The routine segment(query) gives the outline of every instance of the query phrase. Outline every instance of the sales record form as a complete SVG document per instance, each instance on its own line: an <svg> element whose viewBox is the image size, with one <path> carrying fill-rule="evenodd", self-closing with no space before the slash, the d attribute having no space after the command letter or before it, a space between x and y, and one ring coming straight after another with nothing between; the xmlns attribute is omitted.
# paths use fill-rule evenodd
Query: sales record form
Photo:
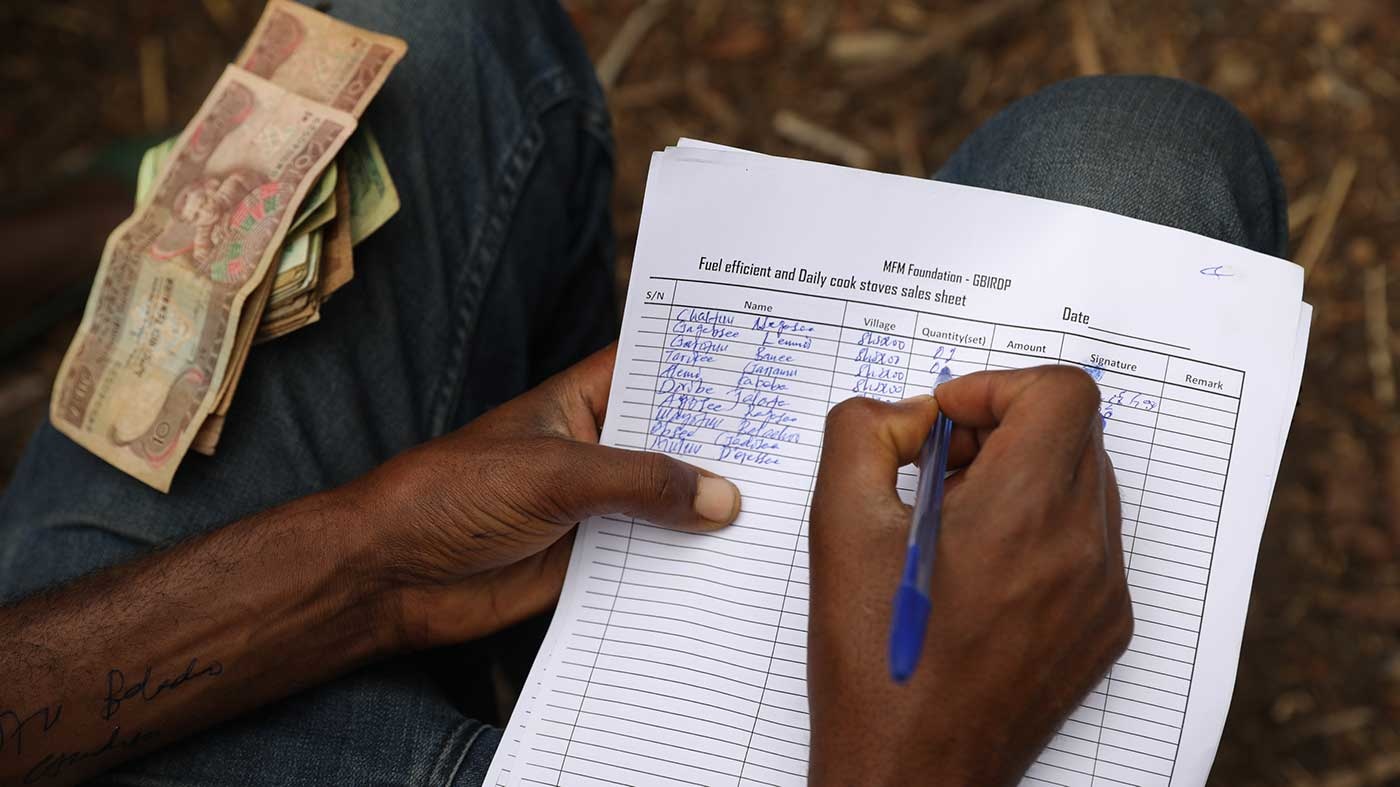
<svg viewBox="0 0 1400 787"><path fill-rule="evenodd" d="M662 451L732 479L743 493L743 511L734 525L714 534L685 534L626 517L600 517L582 526L554 625L493 769L494 784L805 784L808 738L806 685L807 521L827 410L852 395L893 401L931 391L938 375L1063 363L1083 368L1099 383L1105 439L1122 498L1124 558L1136 629L1128 649L1038 756L1024 783L1047 785L1172 785L1204 783L1227 707L1255 553L1297 386L1307 311L1299 302L1301 279L1289 264L1189 234L1073 206L942 184L707 151L659 155L653 166L603 439L619 447ZM912 500L913 471L900 474L900 493ZM1201 273L1215 264L1234 272L1231 278Z"/></svg>

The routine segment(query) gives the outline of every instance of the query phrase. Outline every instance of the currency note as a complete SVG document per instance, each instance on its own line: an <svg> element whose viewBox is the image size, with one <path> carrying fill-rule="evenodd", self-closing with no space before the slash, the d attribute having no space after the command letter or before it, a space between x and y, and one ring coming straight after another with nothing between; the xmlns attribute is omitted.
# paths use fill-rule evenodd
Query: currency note
<svg viewBox="0 0 1400 787"><path fill-rule="evenodd" d="M395 37L369 32L288 0L271 0L236 62L245 69L308 99L340 109L359 117L408 48L405 42Z"/></svg>
<svg viewBox="0 0 1400 787"><path fill-rule="evenodd" d="M334 197L337 205L337 218L326 231L318 290L318 300L324 302L333 293L353 278L353 247L351 200L347 177L337 184Z"/></svg>
<svg viewBox="0 0 1400 787"><path fill-rule="evenodd" d="M338 179L338 168L333 160L316 182L299 208L292 224L291 237L285 244L274 270L278 275L306 265L310 238L296 232L301 226L310 224L314 212L333 199ZM139 166L136 190L136 203L140 203L148 197L151 189L177 141L177 136L158 144L144 153Z"/></svg>
<svg viewBox="0 0 1400 787"><path fill-rule="evenodd" d="M346 145L341 157L344 180L348 183L350 190L351 244L357 244L387 222L400 209L400 200L377 140L368 125L363 125Z"/></svg>
<svg viewBox="0 0 1400 787"><path fill-rule="evenodd" d="M60 367L51 403L51 420L58 429L115 467L164 492L199 426L214 404L231 355L244 301L263 281L305 194L356 127L353 115L302 97L231 65L179 139L148 200L109 237L82 323Z"/></svg>
<svg viewBox="0 0 1400 787"><path fill-rule="evenodd" d="M233 344L225 370L213 401L213 406L198 427L190 445L190 450L206 455L212 456L222 430L224 416L227 412L243 370L258 327L262 321L268 307L273 276L267 274L244 302L233 337Z"/></svg>

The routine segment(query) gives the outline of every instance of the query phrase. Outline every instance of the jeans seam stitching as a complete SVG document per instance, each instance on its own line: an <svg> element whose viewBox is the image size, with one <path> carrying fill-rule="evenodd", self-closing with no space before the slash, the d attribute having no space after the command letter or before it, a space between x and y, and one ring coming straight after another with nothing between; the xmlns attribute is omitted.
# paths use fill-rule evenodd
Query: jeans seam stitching
<svg viewBox="0 0 1400 787"><path fill-rule="evenodd" d="M449 785L456 777L471 750L472 746L486 727L485 723L475 720L464 720L457 725L448 737L429 774L427 785ZM463 731L471 729L470 735L463 741ZM452 756L455 750L456 756Z"/></svg>
<svg viewBox="0 0 1400 787"><path fill-rule="evenodd" d="M524 190L524 184L544 146L541 116L554 107L572 98L581 98L575 81L564 66L557 66L537 77L525 90L524 111L525 127L499 171L493 187L497 190L486 208L481 233L454 287L454 299L458 305L454 313L454 324L450 330L451 348L449 354L457 362L447 364L437 384L429 409L428 435L434 438L445 432L455 403L459 399L463 380L471 355L470 336L480 313L479 308L483 291L494 277L509 228Z"/></svg>

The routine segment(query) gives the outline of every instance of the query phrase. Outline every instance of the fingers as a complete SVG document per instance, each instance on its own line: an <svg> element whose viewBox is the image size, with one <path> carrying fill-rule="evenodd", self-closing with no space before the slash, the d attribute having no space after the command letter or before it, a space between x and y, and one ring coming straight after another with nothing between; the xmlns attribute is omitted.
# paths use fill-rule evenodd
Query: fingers
<svg viewBox="0 0 1400 787"><path fill-rule="evenodd" d="M837 405L828 414L816 488L822 493L866 500L873 495L898 500L895 488L899 468L915 460L935 420L938 410L933 396L918 396L893 405L863 398L849 399Z"/></svg>
<svg viewBox="0 0 1400 787"><path fill-rule="evenodd" d="M1091 508L1079 519L1086 523L1092 523L1101 531L1095 535L1096 540L1102 541L1110 565L1117 566L1121 565L1122 547L1122 537L1118 490L1111 462L1103 446L1103 433L1099 423L1094 423L1090 430L1090 438L1084 449L1071 487L1073 498Z"/></svg>
<svg viewBox="0 0 1400 787"><path fill-rule="evenodd" d="M595 427L600 429L606 414L617 348L617 342L613 343L589 356L564 373L568 376L572 395L582 400L587 411L593 415Z"/></svg>
<svg viewBox="0 0 1400 787"><path fill-rule="evenodd" d="M690 530L712 530L731 523L740 511L741 499L737 487L725 479L657 452L643 452L572 442L560 442L543 461L553 462L553 472L545 474L554 489L545 491L555 502L560 523L577 521L592 515L618 513L639 517L655 523Z"/></svg>
<svg viewBox="0 0 1400 787"><path fill-rule="evenodd" d="M1093 431L1098 428L1099 390L1091 378L1075 366L1042 366L1022 370L979 372L949 381L937 389L938 404L963 429L993 430L977 443L979 450L1004 435L1001 441L1035 449L1013 451L998 461L1034 462L1066 469L1072 475ZM966 438L957 448L964 453L967 449Z"/></svg>
<svg viewBox="0 0 1400 787"><path fill-rule="evenodd" d="M1122 555L1122 526L1120 493L1111 459L1105 454L1105 519L1109 532L1110 550L1117 550L1111 554Z"/></svg>
<svg viewBox="0 0 1400 787"><path fill-rule="evenodd" d="M554 375L533 389L501 405L492 411L489 418L478 418L466 428L478 436L507 438L525 435L565 437L588 442L597 442L607 407L617 343L613 343L576 364Z"/></svg>

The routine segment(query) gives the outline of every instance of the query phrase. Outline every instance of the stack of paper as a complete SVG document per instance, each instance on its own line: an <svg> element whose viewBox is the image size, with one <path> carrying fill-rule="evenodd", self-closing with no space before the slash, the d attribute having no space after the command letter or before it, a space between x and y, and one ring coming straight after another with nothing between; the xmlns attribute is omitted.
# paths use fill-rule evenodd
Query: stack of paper
<svg viewBox="0 0 1400 787"><path fill-rule="evenodd" d="M714 535L683 534L624 517L600 517L582 524L558 611L487 779L489 784L804 785L809 757L805 673L808 508L827 409L856 394L894 400L929 391L942 367L955 374L1054 363L1082 365L1101 385L1107 447L1122 491L1125 559L1137 626L1129 649L1040 754L1025 783L1061 785L1203 785L1226 717L1258 545L1300 382L1311 309L1301 302L1302 270L1289 263L1204 237L1095 210L1009 194L759 155L686 141L653 157L603 440L606 444L665 452L733 479L745 497L737 523Z"/></svg>

